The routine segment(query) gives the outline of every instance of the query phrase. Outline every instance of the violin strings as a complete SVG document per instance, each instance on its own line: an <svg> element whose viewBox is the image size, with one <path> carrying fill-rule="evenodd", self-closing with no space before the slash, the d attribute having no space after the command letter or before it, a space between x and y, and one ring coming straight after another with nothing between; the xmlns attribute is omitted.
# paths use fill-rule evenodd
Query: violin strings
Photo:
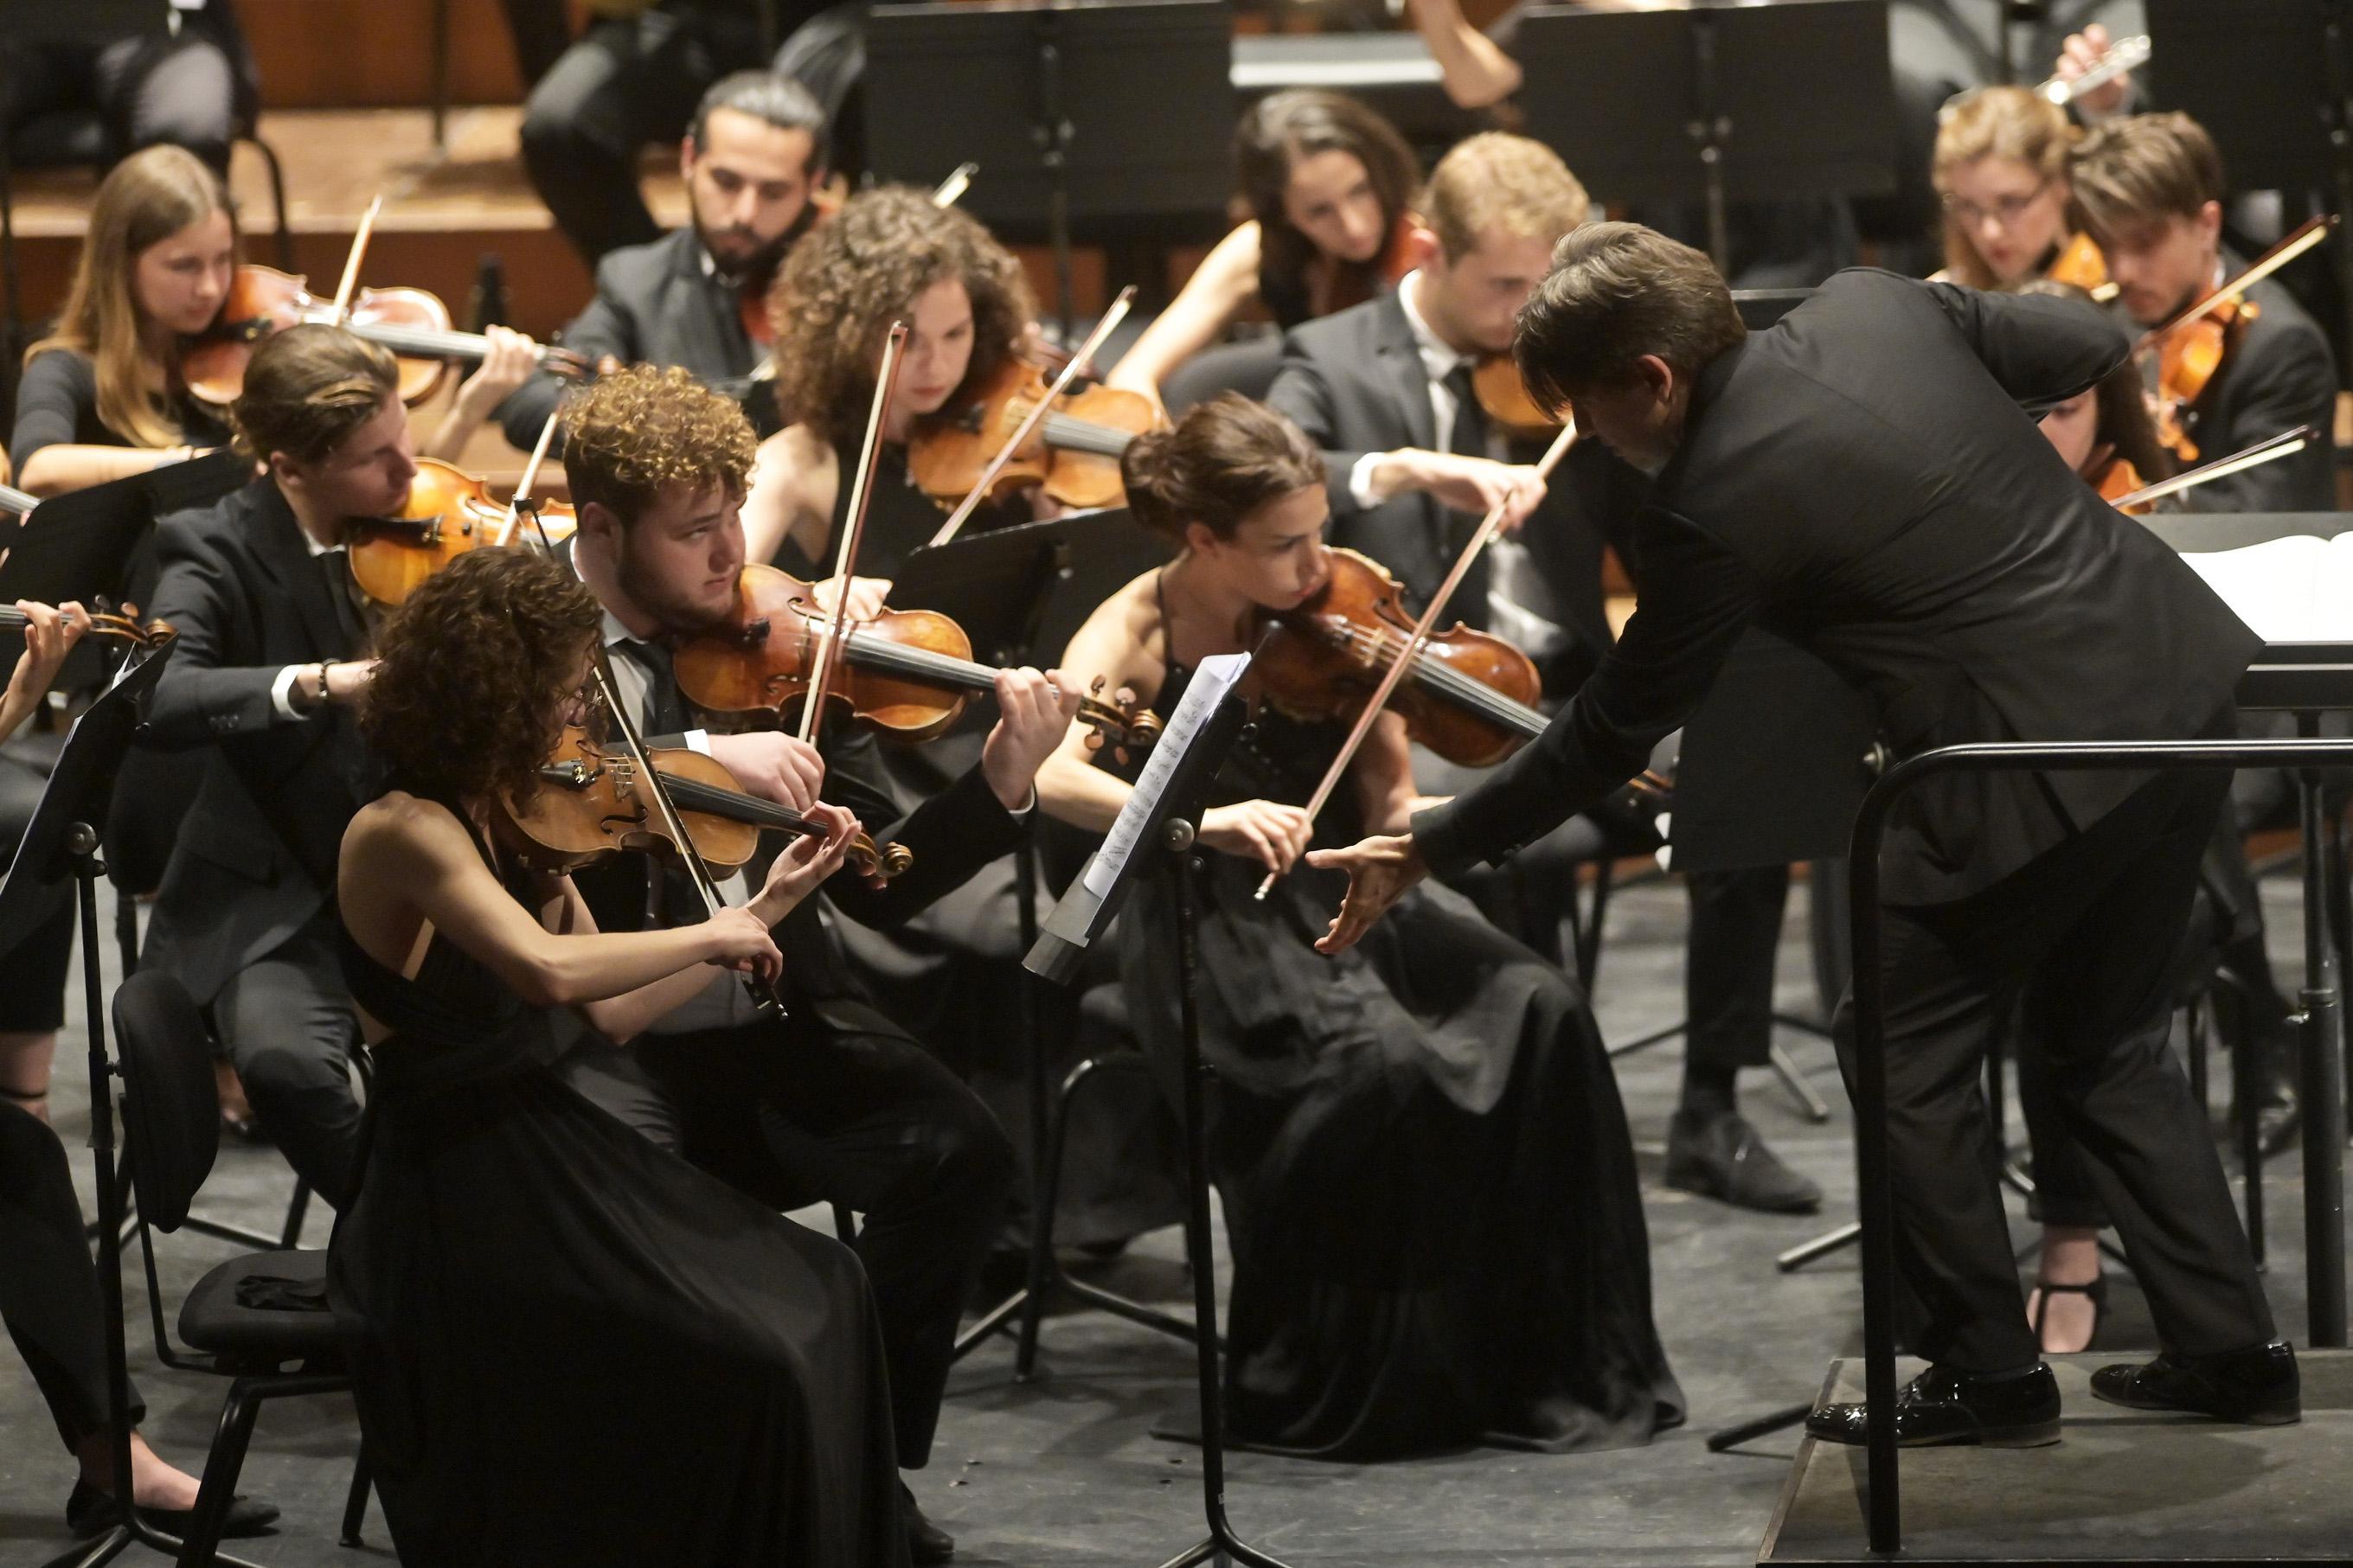
<svg viewBox="0 0 2353 1568"><path fill-rule="evenodd" d="M1418 657L1412 673L1418 682L1430 687L1506 727L1530 738L1542 731L1546 721L1541 714L1425 653ZM1330 635L1354 651L1363 651L1369 641L1377 666L1384 668L1398 656L1402 644L1385 630L1364 629L1352 624L1332 630Z"/></svg>

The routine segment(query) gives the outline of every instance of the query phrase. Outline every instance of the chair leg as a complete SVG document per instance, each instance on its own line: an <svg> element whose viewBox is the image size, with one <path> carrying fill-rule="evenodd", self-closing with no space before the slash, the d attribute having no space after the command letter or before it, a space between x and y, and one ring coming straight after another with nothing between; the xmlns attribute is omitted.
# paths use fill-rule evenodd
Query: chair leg
<svg viewBox="0 0 2353 1568"><path fill-rule="evenodd" d="M307 1181L298 1176L290 1201L279 1244L280 1250L291 1250L298 1247L302 1233L311 1190Z"/></svg>
<svg viewBox="0 0 2353 1568"><path fill-rule="evenodd" d="M244 138L259 151L264 160L272 197L272 208L275 225L275 246L280 269L290 273L296 269L295 247L288 207L282 163L274 148L259 135L257 131Z"/></svg>
<svg viewBox="0 0 2353 1568"><path fill-rule="evenodd" d="M1606 857L1597 862L1589 910L1576 935L1576 961L1577 978L1589 1001L1595 982L1606 913L1614 882L1614 862ZM1576 904L1572 894L1571 908Z"/></svg>
<svg viewBox="0 0 2353 1568"><path fill-rule="evenodd" d="M237 1378L231 1383L201 1479L199 1492L179 1560L180 1568L211 1568L247 1450L259 1405L246 1379Z"/></svg>
<svg viewBox="0 0 2353 1568"><path fill-rule="evenodd" d="M1028 1382L1033 1374L1049 1283L1055 1272L1054 1229L1066 1152L1071 1105L1077 1089L1103 1065L1099 1058L1088 1057L1073 1066L1060 1087L1048 1132L1046 1163L1038 1176L1031 1217L1031 1263L1029 1291L1021 1313L1015 1371L1016 1381Z"/></svg>
<svg viewBox="0 0 2353 1568"><path fill-rule="evenodd" d="M139 942L139 925L136 898L127 889L118 887L116 892L115 930L121 975L126 981L136 972Z"/></svg>
<svg viewBox="0 0 2353 1568"><path fill-rule="evenodd" d="M364 1438L354 1458L339 1543L346 1547L356 1548L363 1544L361 1532L367 1508L372 1483L366 1447Z"/></svg>

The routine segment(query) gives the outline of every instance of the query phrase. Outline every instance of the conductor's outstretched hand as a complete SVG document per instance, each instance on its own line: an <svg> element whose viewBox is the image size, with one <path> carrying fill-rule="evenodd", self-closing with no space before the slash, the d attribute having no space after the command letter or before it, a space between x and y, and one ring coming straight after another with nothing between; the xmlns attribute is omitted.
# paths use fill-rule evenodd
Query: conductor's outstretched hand
<svg viewBox="0 0 2353 1568"><path fill-rule="evenodd" d="M1351 847L1312 851L1306 858L1311 867L1345 870L1350 881L1341 908L1325 935L1315 942L1317 950L1330 956L1353 947L1371 927L1398 899L1430 874L1410 834L1397 836L1367 837Z"/></svg>

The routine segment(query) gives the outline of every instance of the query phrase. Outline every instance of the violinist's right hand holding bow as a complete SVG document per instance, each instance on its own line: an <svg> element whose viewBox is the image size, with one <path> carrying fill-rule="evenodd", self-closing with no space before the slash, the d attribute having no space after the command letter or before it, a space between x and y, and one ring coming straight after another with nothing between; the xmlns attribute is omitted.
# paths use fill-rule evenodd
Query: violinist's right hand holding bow
<svg viewBox="0 0 2353 1568"><path fill-rule="evenodd" d="M1407 448L1380 454L1369 463L1360 500L1376 506L1409 489L1427 492L1449 508L1482 517L1499 506L1505 507L1499 526L1506 535L1516 531L1545 497L1545 479L1535 466L1504 463L1482 457Z"/></svg>
<svg viewBox="0 0 2353 1568"><path fill-rule="evenodd" d="M1219 851L1258 861L1275 876L1287 872L1305 850L1312 836L1312 825L1304 809L1260 798L1208 809L1202 816L1198 834L1200 842Z"/></svg>
<svg viewBox="0 0 2353 1568"><path fill-rule="evenodd" d="M823 757L815 746L781 731L754 731L733 734L711 733L706 742L710 755L726 768L748 793L797 812L805 812L817 802L827 773Z"/></svg>
<svg viewBox="0 0 2353 1568"><path fill-rule="evenodd" d="M38 705L57 676L68 654L92 625L82 605L70 601L58 607L21 599L14 606L28 619L24 634L24 647L0 703L0 741L11 736Z"/></svg>
<svg viewBox="0 0 2353 1568"><path fill-rule="evenodd" d="M2113 48L2115 42L2105 26L2095 22L2066 38L2053 73L2060 79L2072 82L2085 75ZM2121 112L2126 106L2132 90L2132 77L2127 73L2082 92L2074 100L2074 107L2091 116L2103 118Z"/></svg>

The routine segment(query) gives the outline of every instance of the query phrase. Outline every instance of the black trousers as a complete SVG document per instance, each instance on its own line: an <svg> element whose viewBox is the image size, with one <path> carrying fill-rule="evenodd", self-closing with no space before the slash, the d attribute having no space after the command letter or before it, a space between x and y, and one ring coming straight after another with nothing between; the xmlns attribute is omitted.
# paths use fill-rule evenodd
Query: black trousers
<svg viewBox="0 0 2353 1568"><path fill-rule="evenodd" d="M733 10L674 2L628 18L596 20L538 81L528 97L521 134L524 161L533 184L562 229L591 268L612 249L652 242L663 233L645 204L638 183L638 155L648 145L682 134L704 89L727 72L763 65L758 24L749 6Z"/></svg>
<svg viewBox="0 0 2353 1568"><path fill-rule="evenodd" d="M2240 1350L2274 1338L2272 1319L2203 1114L2167 1047L2174 953L2197 886L2200 858L2228 784L2224 774L2160 774L2095 824L1983 890L1953 903L1886 909L1881 969L1888 1016L1885 1045L1897 1264L1926 1314L1915 1352L1962 1370L1997 1372L2034 1363L2040 1353L2026 1319L1996 1179L1981 1075L1988 1040L2016 1005L2025 1050L2042 1052L2061 1112L2147 1295L2162 1348L2189 1355ZM1853 1050L1852 994L1835 1020L1841 1061L1852 1083Z"/></svg>
<svg viewBox="0 0 2353 1568"><path fill-rule="evenodd" d="M100 1290L65 1150L52 1129L23 1109L0 1100L0 1317L39 1387L69 1452L86 1436L105 1428L109 1413ZM131 1419L135 1426L144 1412L135 1386L131 1392Z"/></svg>
<svg viewBox="0 0 2353 1568"><path fill-rule="evenodd" d="M1687 1062L1692 1069L1725 1073L1769 1064L1775 964L1790 879L1787 865L1691 873L1685 879L1690 912L1686 953Z"/></svg>
<svg viewBox="0 0 2353 1568"><path fill-rule="evenodd" d="M640 1037L624 1050L590 1038L560 1058L554 1070L575 1089L625 1123L747 1194L783 1210L821 1201L842 1204L864 1216L855 1248L867 1270L882 1328L900 1465L917 1469L928 1461L959 1318L1003 1217L1016 1167L1012 1146L986 1106L942 1064L876 1016L872 1029L828 1028L800 1008L791 1019L690 1034Z"/></svg>
<svg viewBox="0 0 2353 1568"><path fill-rule="evenodd" d="M347 1203L356 1179L362 1115L353 1085L352 1062L360 1039L357 1016L336 957L333 914L324 909L279 948L231 977L210 1006L214 1026L238 1074L262 1128L321 1198L339 1209Z"/></svg>
<svg viewBox="0 0 2353 1568"><path fill-rule="evenodd" d="M71 888L63 884L50 891L47 912L24 938L0 953L0 1031L35 1034L56 1031L63 1026L64 990L78 920ZM0 752L0 866L14 856L47 784L54 747L45 749L36 741L18 740Z"/></svg>
<svg viewBox="0 0 2353 1568"><path fill-rule="evenodd" d="M234 65L212 38L192 29L176 37L156 35L121 39L95 49L64 45L12 45L0 57L8 79L8 123L11 130L41 114L71 108L95 107L104 118L117 156L159 143L180 145L226 174L234 132L237 83Z"/></svg>

